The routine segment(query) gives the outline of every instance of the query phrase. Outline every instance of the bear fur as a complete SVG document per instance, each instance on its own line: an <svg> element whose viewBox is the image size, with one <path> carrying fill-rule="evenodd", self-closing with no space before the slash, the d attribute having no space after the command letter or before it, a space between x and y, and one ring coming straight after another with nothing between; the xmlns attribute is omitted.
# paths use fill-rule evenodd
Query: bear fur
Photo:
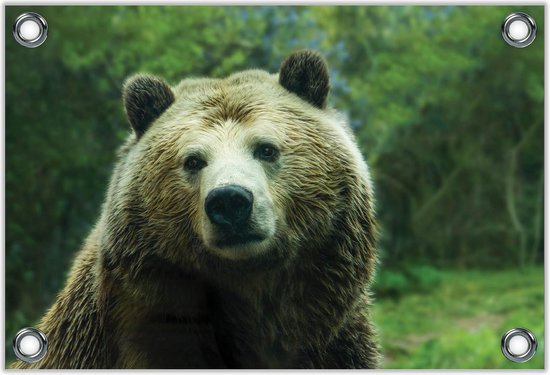
<svg viewBox="0 0 550 375"><path fill-rule="evenodd" d="M368 317L369 289L376 263L374 210L369 171L344 118L326 105L330 81L326 62L315 51L301 50L285 59L278 75L258 70L243 71L222 79L186 79L173 88L155 76L139 75L129 78L123 88L124 107L133 131L120 150L101 215L75 260L65 287L38 326L49 339L48 354L36 364L16 363L17 368L111 369L116 368L376 368L379 358L376 334ZM248 222L237 231L234 226L216 226L210 212L205 214L205 201L216 187L239 186L250 196ZM232 208L226 215L236 215Z"/></svg>

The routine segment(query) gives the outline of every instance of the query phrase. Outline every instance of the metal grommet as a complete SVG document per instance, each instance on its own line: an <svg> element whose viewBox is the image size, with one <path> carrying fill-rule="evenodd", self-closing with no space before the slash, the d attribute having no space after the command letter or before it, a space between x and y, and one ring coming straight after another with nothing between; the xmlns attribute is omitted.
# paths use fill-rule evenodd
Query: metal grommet
<svg viewBox="0 0 550 375"><path fill-rule="evenodd" d="M537 27L534 19L525 13L517 12L507 16L502 25L501 31L503 39L510 45L517 48L523 48L529 46L534 40L536 36Z"/></svg>
<svg viewBox="0 0 550 375"><path fill-rule="evenodd" d="M46 355L48 344L47 338L43 332L37 329L31 327L27 327L20 330L16 335L13 341L13 349L16 357L22 361L29 363L34 363L39 361Z"/></svg>
<svg viewBox="0 0 550 375"><path fill-rule="evenodd" d="M521 363L525 362L531 359L536 352L537 346L537 342L535 337L529 330L522 328L515 328L508 331L502 336L501 345L501 350L505 357L514 362Z"/></svg>
<svg viewBox="0 0 550 375"><path fill-rule="evenodd" d="M48 25L45 19L41 15L32 12L28 12L20 15L16 20L13 26L13 34L16 41L23 46L30 48L35 48L41 45L46 40L48 31Z"/></svg>

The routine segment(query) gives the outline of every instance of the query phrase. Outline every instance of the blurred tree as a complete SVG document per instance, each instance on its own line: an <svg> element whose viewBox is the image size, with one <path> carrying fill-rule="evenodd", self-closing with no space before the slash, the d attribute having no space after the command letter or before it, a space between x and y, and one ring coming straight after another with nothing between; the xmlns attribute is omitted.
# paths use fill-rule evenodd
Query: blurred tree
<svg viewBox="0 0 550 375"><path fill-rule="evenodd" d="M542 260L543 170L543 112L544 72L543 7L522 8L539 22L538 38L529 48L513 49L501 40L499 27L503 19L516 9L509 7L324 7L314 9L320 24L327 32L326 44L344 43L342 58L334 61L349 79L351 90L340 98L339 107L348 108L355 123L361 122L357 134L364 151L371 163L377 188L378 205L383 228L383 246L386 264L396 266L413 262L452 266L521 266Z"/></svg>

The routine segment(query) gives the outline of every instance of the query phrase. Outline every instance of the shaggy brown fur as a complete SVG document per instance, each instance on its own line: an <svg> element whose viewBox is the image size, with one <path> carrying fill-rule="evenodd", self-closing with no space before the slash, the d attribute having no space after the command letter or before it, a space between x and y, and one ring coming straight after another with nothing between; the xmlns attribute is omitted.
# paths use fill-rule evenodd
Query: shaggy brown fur
<svg viewBox="0 0 550 375"><path fill-rule="evenodd" d="M37 364L17 363L18 368L374 368L379 360L376 337L368 318L369 288L376 262L375 227L368 170L343 119L334 111L324 108L328 86L327 68L322 57L310 51L301 51L286 59L279 76L259 71L247 71L222 79L190 79L167 91L161 80L147 76L133 77L125 86L125 107L135 132L121 149L100 218L76 260L66 286L38 326L49 337L49 353ZM279 145L279 161L260 165L277 218L275 235L261 255L243 259L225 257L205 245L201 220L204 216L200 176L183 173L183 161L189 148L204 143L202 152L217 153L219 144L225 147L267 135Z"/></svg>

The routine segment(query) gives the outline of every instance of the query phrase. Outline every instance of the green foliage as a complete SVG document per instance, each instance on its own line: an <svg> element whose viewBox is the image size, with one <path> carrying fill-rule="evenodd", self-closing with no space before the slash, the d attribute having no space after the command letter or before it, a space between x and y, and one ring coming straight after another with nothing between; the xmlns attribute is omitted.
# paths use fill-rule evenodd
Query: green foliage
<svg viewBox="0 0 550 375"><path fill-rule="evenodd" d="M438 285L442 282L443 276L440 270L430 266L426 265L412 267L406 270L409 273L411 280L416 286L417 290L422 291L426 291Z"/></svg>
<svg viewBox="0 0 550 375"><path fill-rule="evenodd" d="M524 266L543 261L543 143L544 37L539 38L527 49L513 49L502 41L498 28L505 16L518 9L511 7L414 7L332 7L314 8L319 24L328 32L323 45L342 45L333 52L332 66L343 74L350 87L336 96L337 107L348 109L363 151L369 159L374 178L383 233L384 264L397 268L412 262L430 263L441 266ZM543 28L543 7L524 7L523 10L539 20L539 32Z"/></svg>
<svg viewBox="0 0 550 375"><path fill-rule="evenodd" d="M373 319L379 330L385 361L384 368L460 369L477 368L540 369L544 368L544 291L542 287L544 279L544 268L528 268L524 272L512 271L491 271L443 272L441 285L423 292L404 295L398 302L394 299L377 299L374 305ZM511 362L502 355L500 347L501 335L510 329L518 327L525 327L532 331L538 340L538 349L536 355L528 363L520 364Z"/></svg>
<svg viewBox="0 0 550 375"><path fill-rule="evenodd" d="M411 266L400 270L382 269L378 274L373 287L377 296L383 296L398 297L404 294L414 292L426 292L439 285L443 279L443 274L440 270L428 265L421 265L419 266Z"/></svg>
<svg viewBox="0 0 550 375"><path fill-rule="evenodd" d="M377 296L397 296L401 294L410 290L410 282L408 278L402 272L398 271L389 270L385 270L378 273L373 287L375 291Z"/></svg>

